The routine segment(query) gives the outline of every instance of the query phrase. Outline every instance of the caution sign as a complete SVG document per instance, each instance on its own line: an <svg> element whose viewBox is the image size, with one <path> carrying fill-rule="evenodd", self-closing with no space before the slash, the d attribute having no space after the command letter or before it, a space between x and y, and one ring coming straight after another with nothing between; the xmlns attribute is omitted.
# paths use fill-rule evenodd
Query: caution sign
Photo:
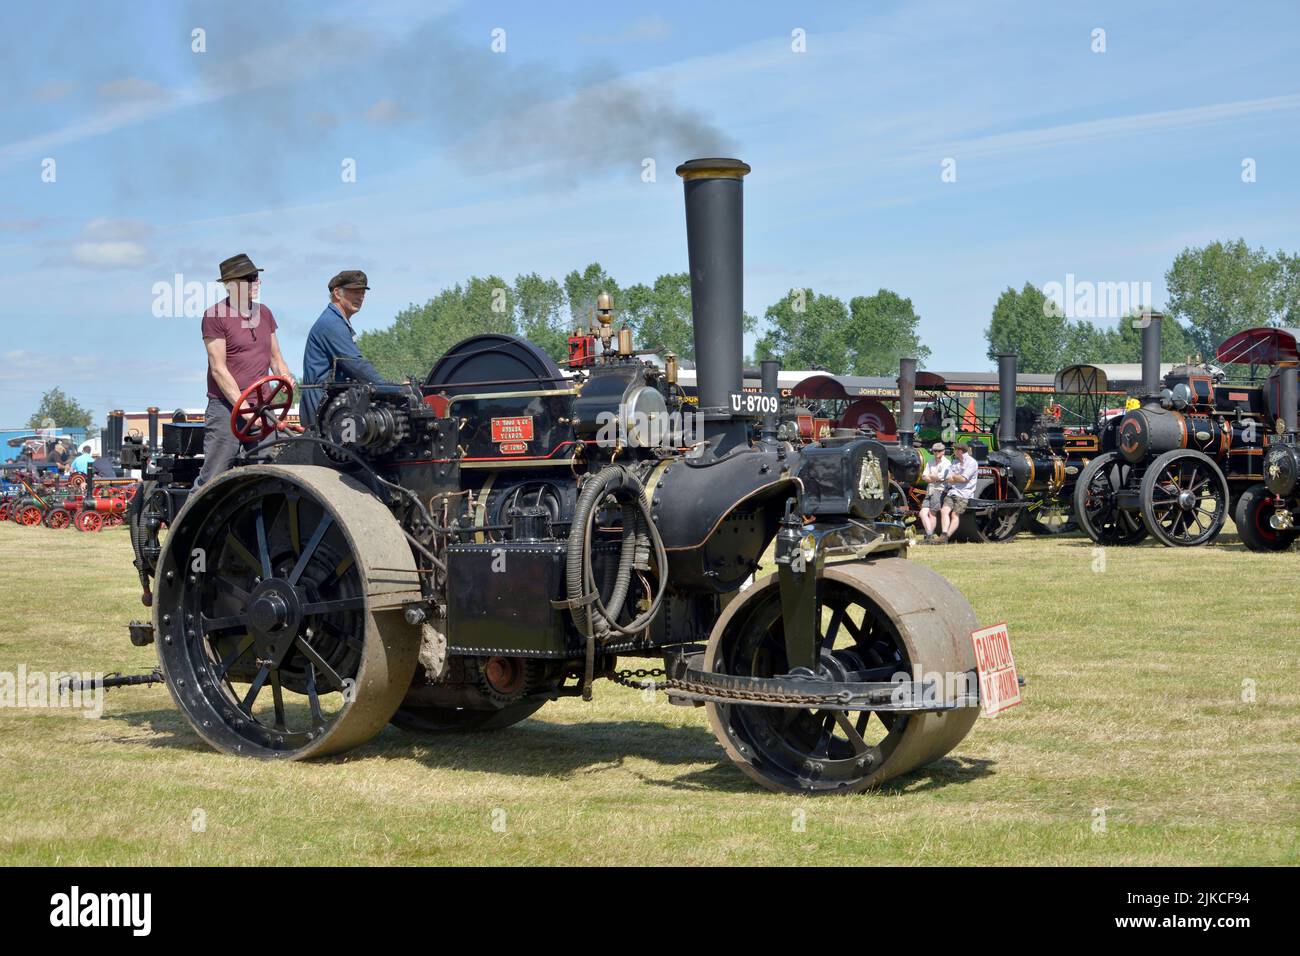
<svg viewBox="0 0 1300 956"><path fill-rule="evenodd" d="M525 442L532 441L534 436L533 418L529 416L491 418L491 440L496 443L521 441Z"/></svg>
<svg viewBox="0 0 1300 956"><path fill-rule="evenodd" d="M979 683L980 700L983 716L991 717L1021 703L1018 677L1012 655L1007 625L1002 623L974 631L971 635L975 654Z"/></svg>

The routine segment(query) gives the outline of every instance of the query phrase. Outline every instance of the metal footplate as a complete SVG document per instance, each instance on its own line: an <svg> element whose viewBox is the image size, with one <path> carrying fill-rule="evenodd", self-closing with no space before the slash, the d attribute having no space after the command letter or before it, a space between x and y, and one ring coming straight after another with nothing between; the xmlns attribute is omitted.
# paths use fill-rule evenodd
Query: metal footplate
<svg viewBox="0 0 1300 956"><path fill-rule="evenodd" d="M905 680L883 679L843 682L793 675L766 678L723 674L704 671L703 652L686 654L665 654L667 678L665 689L671 703L706 702L752 706L815 708L823 710L900 712L905 713L939 712L979 706L977 674L973 669L965 675L965 692L945 700L935 680ZM889 678L900 672L892 666L857 672L862 677Z"/></svg>

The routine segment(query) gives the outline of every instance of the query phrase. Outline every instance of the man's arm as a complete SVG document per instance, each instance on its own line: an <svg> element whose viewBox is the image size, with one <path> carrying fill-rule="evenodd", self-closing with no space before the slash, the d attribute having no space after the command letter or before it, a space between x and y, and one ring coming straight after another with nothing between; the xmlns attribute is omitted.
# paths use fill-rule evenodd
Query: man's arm
<svg viewBox="0 0 1300 956"><path fill-rule="evenodd" d="M240 390L233 376L229 371L226 362L226 344L224 338L205 337L204 341L208 357L208 363L214 379L223 395L233 407L239 402Z"/></svg>
<svg viewBox="0 0 1300 956"><path fill-rule="evenodd" d="M271 369L272 373L288 379L292 387L296 388L297 382L284 359L280 347L277 334L272 332L271 341Z"/></svg>
<svg viewBox="0 0 1300 956"><path fill-rule="evenodd" d="M326 352L335 359L336 365L355 381L366 381L383 384L387 380L382 376L369 360L365 358L347 330L347 325L340 320L328 325L324 332ZM342 363L337 362L341 359L346 360Z"/></svg>

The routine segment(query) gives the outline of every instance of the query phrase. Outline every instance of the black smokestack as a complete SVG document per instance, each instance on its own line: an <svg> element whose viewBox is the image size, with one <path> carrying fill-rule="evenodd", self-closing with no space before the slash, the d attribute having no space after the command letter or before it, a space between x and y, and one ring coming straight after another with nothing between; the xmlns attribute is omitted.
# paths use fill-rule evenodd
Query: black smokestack
<svg viewBox="0 0 1300 956"><path fill-rule="evenodd" d="M898 379L900 410L898 429L899 444L906 446L911 445L914 439L915 411L915 392L916 358L900 358L900 373Z"/></svg>
<svg viewBox="0 0 1300 956"><path fill-rule="evenodd" d="M765 395L779 395L779 362L774 359L766 359L761 362L761 392ZM764 439L775 439L778 431L778 417L776 412L765 412L762 423L761 434Z"/></svg>
<svg viewBox="0 0 1300 956"><path fill-rule="evenodd" d="M1157 395L1160 390L1161 340L1161 322L1164 315L1155 311L1142 314L1142 386L1144 395Z"/></svg>
<svg viewBox="0 0 1300 956"><path fill-rule="evenodd" d="M698 410L708 418L730 416L729 394L741 392L743 355L743 176L750 172L750 166L736 159L709 158L687 161L675 170L684 182L698 401Z"/></svg>
<svg viewBox="0 0 1300 956"><path fill-rule="evenodd" d="M147 409L148 415L148 425L149 447L151 451L156 452L158 445L159 423L159 408L155 406L151 406Z"/></svg>
<svg viewBox="0 0 1300 956"><path fill-rule="evenodd" d="M103 453L116 459L119 455L124 432L124 412L120 410L112 410L109 414L108 424L109 428L109 446Z"/></svg>
<svg viewBox="0 0 1300 956"><path fill-rule="evenodd" d="M999 447L1013 445L1017 442L1015 422L1017 365L1017 353L998 353L999 416L998 437Z"/></svg>
<svg viewBox="0 0 1300 956"><path fill-rule="evenodd" d="M1296 366L1286 366L1279 369L1279 403L1285 431L1289 433L1297 432L1297 414L1298 392L1297 385L1298 371Z"/></svg>

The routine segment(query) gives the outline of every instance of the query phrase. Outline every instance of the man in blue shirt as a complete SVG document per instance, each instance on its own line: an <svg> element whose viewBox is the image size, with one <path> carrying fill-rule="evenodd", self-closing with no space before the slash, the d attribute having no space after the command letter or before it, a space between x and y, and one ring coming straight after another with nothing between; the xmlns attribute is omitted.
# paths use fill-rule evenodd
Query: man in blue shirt
<svg viewBox="0 0 1300 956"><path fill-rule="evenodd" d="M362 308L368 287L365 273L358 270L346 270L333 277L328 284L331 301L312 327L306 342L302 384L309 386L335 381L355 381L384 382L383 377L362 354L356 344L356 334L349 320ZM301 390L299 397L299 416L303 426L316 426L316 415L323 397L323 389L309 387Z"/></svg>
<svg viewBox="0 0 1300 956"><path fill-rule="evenodd" d="M91 445L86 445L78 456L72 461L71 466L72 470L81 474L87 474L94 460L94 456L91 452Z"/></svg>

